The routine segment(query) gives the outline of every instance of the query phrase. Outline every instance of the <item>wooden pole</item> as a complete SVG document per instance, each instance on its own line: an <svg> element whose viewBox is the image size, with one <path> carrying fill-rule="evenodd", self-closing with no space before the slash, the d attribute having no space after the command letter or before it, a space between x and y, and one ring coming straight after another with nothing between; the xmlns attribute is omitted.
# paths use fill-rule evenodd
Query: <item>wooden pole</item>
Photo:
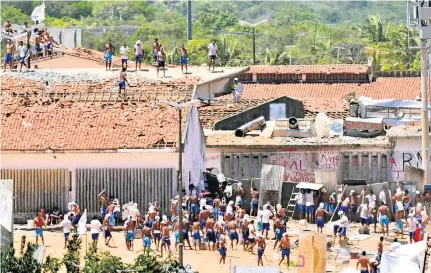
<svg viewBox="0 0 431 273"><path fill-rule="evenodd" d="M332 222L333 216L334 218L335 213L337 210L340 204L341 203L337 203L337 205L334 211L334 212L331 217L328 223L331 222ZM346 184L342 192L342 196L343 196L345 191L347 187L347 186ZM342 199L341 202L343 201Z"/></svg>

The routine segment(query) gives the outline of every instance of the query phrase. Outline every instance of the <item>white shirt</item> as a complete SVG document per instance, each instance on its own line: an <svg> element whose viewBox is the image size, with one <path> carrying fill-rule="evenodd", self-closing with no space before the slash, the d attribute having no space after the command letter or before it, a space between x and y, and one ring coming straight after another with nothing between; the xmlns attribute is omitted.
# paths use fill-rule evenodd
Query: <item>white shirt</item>
<svg viewBox="0 0 431 273"><path fill-rule="evenodd" d="M226 213L228 213L232 215L233 215L233 207L229 205L226 207Z"/></svg>
<svg viewBox="0 0 431 273"><path fill-rule="evenodd" d="M301 193L300 192L297 196L297 203L301 205L304 205L305 203L305 194Z"/></svg>
<svg viewBox="0 0 431 273"><path fill-rule="evenodd" d="M128 59L128 54L130 51L130 49L126 46L127 47L122 46L120 49L120 52L122 56L120 57L123 59Z"/></svg>
<svg viewBox="0 0 431 273"><path fill-rule="evenodd" d="M263 210L258 210L257 216L259 221L260 220L261 220L263 216Z"/></svg>
<svg viewBox="0 0 431 273"><path fill-rule="evenodd" d="M305 196L305 200L306 206L309 206L314 205L313 193L312 192L310 193L306 193Z"/></svg>
<svg viewBox="0 0 431 273"><path fill-rule="evenodd" d="M394 251L400 247L402 245L398 242L393 242L390 247L390 250L391 252Z"/></svg>
<svg viewBox="0 0 431 273"><path fill-rule="evenodd" d="M409 232L414 232L416 228L417 224L418 223L416 218L414 217L407 219L407 221L409 228Z"/></svg>
<svg viewBox="0 0 431 273"><path fill-rule="evenodd" d="M139 209L133 209L132 214L132 219L130 220L135 221L137 221L137 217L140 216L140 212Z"/></svg>
<svg viewBox="0 0 431 273"><path fill-rule="evenodd" d="M91 232L92 234L99 233L100 229L102 226L102 225L99 220L95 219L96 220L91 220L90 225Z"/></svg>
<svg viewBox="0 0 431 273"><path fill-rule="evenodd" d="M217 45L215 44L211 44L213 43L209 44L208 49L209 50L208 54L209 56L213 56L217 55Z"/></svg>
<svg viewBox="0 0 431 273"><path fill-rule="evenodd" d="M262 223L269 223L270 217L272 214L270 210L266 209L264 211L263 209L262 216Z"/></svg>
<svg viewBox="0 0 431 273"><path fill-rule="evenodd" d="M255 229L254 228L253 224L249 224L248 227L249 233L248 238L252 239L254 238L254 234L253 235L252 232L254 233Z"/></svg>
<svg viewBox="0 0 431 273"><path fill-rule="evenodd" d="M66 233L70 233L72 225L71 221L68 219L64 220L63 221L63 232Z"/></svg>
<svg viewBox="0 0 431 273"><path fill-rule="evenodd" d="M200 199L199 204L200 202L200 209L202 210L203 207L206 206L206 200L207 199L204 198Z"/></svg>
<svg viewBox="0 0 431 273"><path fill-rule="evenodd" d="M244 88L242 84L243 83L238 83L236 86L235 94L240 95L242 94Z"/></svg>
<svg viewBox="0 0 431 273"><path fill-rule="evenodd" d="M136 45L135 43L134 47L135 51L135 55L142 55L143 53L143 48L141 44L140 45Z"/></svg>
<svg viewBox="0 0 431 273"><path fill-rule="evenodd" d="M360 216L361 218L365 218L365 220L368 216L368 210L367 206L363 205L361 205Z"/></svg>
<svg viewBox="0 0 431 273"><path fill-rule="evenodd" d="M368 200L370 208L373 207L374 207L374 206L376 199L376 195L372 194L374 195L368 195L365 197L369 199Z"/></svg>
<svg viewBox="0 0 431 273"><path fill-rule="evenodd" d="M337 202L340 203L342 202L342 193L338 193L337 196Z"/></svg>
<svg viewBox="0 0 431 273"><path fill-rule="evenodd" d="M19 57L21 57L21 58L26 56L27 54L27 48L24 44L23 46L19 46L18 51L19 49Z"/></svg>
<svg viewBox="0 0 431 273"><path fill-rule="evenodd" d="M340 227L346 227L347 229L348 224L348 220L347 216L343 215L340 220Z"/></svg>
<svg viewBox="0 0 431 273"><path fill-rule="evenodd" d="M385 205L386 203L386 195L384 191L381 191L379 194L379 198L380 202L384 203Z"/></svg>

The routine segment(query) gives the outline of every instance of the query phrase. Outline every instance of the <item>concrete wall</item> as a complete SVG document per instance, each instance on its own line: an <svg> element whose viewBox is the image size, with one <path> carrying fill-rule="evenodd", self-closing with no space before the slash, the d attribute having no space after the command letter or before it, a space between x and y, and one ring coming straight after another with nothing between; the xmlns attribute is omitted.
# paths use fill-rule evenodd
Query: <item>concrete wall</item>
<svg viewBox="0 0 431 273"><path fill-rule="evenodd" d="M276 103L282 103L286 105L286 111L285 116L286 118L295 117L300 118L304 118L304 107L302 102L297 100L292 99L287 97L282 97L263 104L247 110L247 111L237 114L233 116L217 122L214 126L214 130L234 130L238 128L246 123L251 121L261 116L265 116L265 120L270 120L270 105Z"/></svg>
<svg viewBox="0 0 431 273"><path fill-rule="evenodd" d="M72 48L79 47L81 47L82 43L82 29L78 28L59 28L49 27L49 31L54 38L57 42L62 42L62 44ZM75 37L75 30L76 32L76 47L75 44L75 40L74 35ZM60 36L61 34L61 38L60 40Z"/></svg>
<svg viewBox="0 0 431 273"><path fill-rule="evenodd" d="M197 84L196 89L195 98L203 100L214 100L216 94L221 94L227 92L229 88L230 83L233 81L229 78L224 78L226 79L222 79L215 81L205 82Z"/></svg>
<svg viewBox="0 0 431 273"><path fill-rule="evenodd" d="M391 172L393 181L399 181L408 180L405 178L406 168L407 166L416 167L422 168L422 162L421 139L396 139L395 144L393 158L391 162L392 168Z"/></svg>
<svg viewBox="0 0 431 273"><path fill-rule="evenodd" d="M89 168L93 169L102 168L171 168L178 169L178 154L173 152L163 152L159 151L142 153L65 153L5 153L1 155L1 169L66 169L72 172L72 191L70 195L70 199L76 199L76 174L75 170L79 168ZM176 182L176 176L174 176L174 182Z"/></svg>

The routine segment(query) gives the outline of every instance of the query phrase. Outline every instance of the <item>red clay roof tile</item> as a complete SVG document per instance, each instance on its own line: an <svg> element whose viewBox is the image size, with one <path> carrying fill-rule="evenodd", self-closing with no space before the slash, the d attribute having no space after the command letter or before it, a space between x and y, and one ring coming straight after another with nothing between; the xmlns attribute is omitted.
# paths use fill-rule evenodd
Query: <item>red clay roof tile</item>
<svg viewBox="0 0 431 273"><path fill-rule="evenodd" d="M270 65L256 65L251 67L247 74L300 74L304 73L309 74L363 74L368 74L369 69L367 65L357 64L332 64L330 65L280 65L276 66Z"/></svg>

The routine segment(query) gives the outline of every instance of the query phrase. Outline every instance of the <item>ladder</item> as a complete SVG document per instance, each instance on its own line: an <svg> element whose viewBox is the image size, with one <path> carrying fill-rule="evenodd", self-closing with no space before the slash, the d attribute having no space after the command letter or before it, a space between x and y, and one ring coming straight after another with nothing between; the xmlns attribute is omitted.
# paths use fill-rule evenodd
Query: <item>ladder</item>
<svg viewBox="0 0 431 273"><path fill-rule="evenodd" d="M297 200L297 195L298 195L300 190L295 186L292 191L289 202L288 201L287 210L287 215L288 219L291 219L293 216L295 212Z"/></svg>

